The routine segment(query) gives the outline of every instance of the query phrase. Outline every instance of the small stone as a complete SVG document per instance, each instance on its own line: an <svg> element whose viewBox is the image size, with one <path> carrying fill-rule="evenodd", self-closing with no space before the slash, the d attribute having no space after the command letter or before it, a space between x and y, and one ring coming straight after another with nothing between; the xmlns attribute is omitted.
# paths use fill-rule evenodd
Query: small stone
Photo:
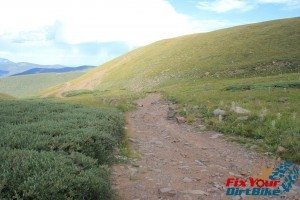
<svg viewBox="0 0 300 200"><path fill-rule="evenodd" d="M138 141L132 138L129 138L128 140L133 143L136 143Z"/></svg>
<svg viewBox="0 0 300 200"><path fill-rule="evenodd" d="M286 148L282 147L283 146L278 146L277 151L277 153L281 153L286 152Z"/></svg>
<svg viewBox="0 0 300 200"><path fill-rule="evenodd" d="M171 142L172 143L177 143L181 141L181 140L177 138L173 138Z"/></svg>
<svg viewBox="0 0 300 200"><path fill-rule="evenodd" d="M240 173L239 171L240 175L245 176L247 176L247 172L240 171Z"/></svg>
<svg viewBox="0 0 300 200"><path fill-rule="evenodd" d="M278 102L282 103L286 103L288 100L288 98L286 97L280 97L278 100Z"/></svg>
<svg viewBox="0 0 300 200"><path fill-rule="evenodd" d="M181 156L185 158L188 158L188 155L183 153L180 153Z"/></svg>
<svg viewBox="0 0 300 200"><path fill-rule="evenodd" d="M175 117L176 113L176 111L172 108L170 106L167 114L167 118L169 119L173 119Z"/></svg>
<svg viewBox="0 0 300 200"><path fill-rule="evenodd" d="M199 178L195 178L196 181L201 181L201 178L197 177Z"/></svg>
<svg viewBox="0 0 300 200"><path fill-rule="evenodd" d="M191 178L187 177L186 176L183 180L184 183L189 183L193 181Z"/></svg>
<svg viewBox="0 0 300 200"><path fill-rule="evenodd" d="M206 130L206 126L204 125L198 125L200 131L205 131Z"/></svg>
<svg viewBox="0 0 300 200"><path fill-rule="evenodd" d="M222 122L223 120L223 116L221 115L218 116L219 122Z"/></svg>
<svg viewBox="0 0 300 200"><path fill-rule="evenodd" d="M139 164L138 164L134 162L132 162L132 166L135 167L140 167Z"/></svg>
<svg viewBox="0 0 300 200"><path fill-rule="evenodd" d="M138 171L136 168L129 168L130 172L130 179L132 180L136 180L137 179L137 175Z"/></svg>
<svg viewBox="0 0 300 200"><path fill-rule="evenodd" d="M184 192L187 192L185 193L196 195L209 195L207 193L201 190L188 190Z"/></svg>
<svg viewBox="0 0 300 200"><path fill-rule="evenodd" d="M233 106L232 108L231 106L231 111L232 111L238 114L250 114L250 111L241 107L237 106Z"/></svg>
<svg viewBox="0 0 300 200"><path fill-rule="evenodd" d="M161 173L161 170L159 169L153 169L154 172Z"/></svg>
<svg viewBox="0 0 300 200"><path fill-rule="evenodd" d="M219 183L215 182L213 184L216 189L222 189L223 188Z"/></svg>
<svg viewBox="0 0 300 200"><path fill-rule="evenodd" d="M214 139L215 139L221 136L223 136L223 134L216 133L218 134L214 134L209 138Z"/></svg>
<svg viewBox="0 0 300 200"><path fill-rule="evenodd" d="M219 108L215 109L213 112L214 116L216 116L216 117L220 115L223 116L226 114L226 111L223 110Z"/></svg>
<svg viewBox="0 0 300 200"><path fill-rule="evenodd" d="M218 189L216 188L210 188L206 190L206 191L210 193L214 193L218 191Z"/></svg>
<svg viewBox="0 0 300 200"><path fill-rule="evenodd" d="M154 105L158 103L157 101L153 101L155 102L151 102L151 105Z"/></svg>
<svg viewBox="0 0 300 200"><path fill-rule="evenodd" d="M141 184L138 184L133 187L140 190L144 190L145 188L145 186Z"/></svg>
<svg viewBox="0 0 300 200"><path fill-rule="evenodd" d="M199 160L195 160L196 163L200 166L205 166L205 164Z"/></svg>
<svg viewBox="0 0 300 200"><path fill-rule="evenodd" d="M174 190L171 188L162 188L158 190L159 195L168 196L169 197L173 197L177 194L176 190Z"/></svg>
<svg viewBox="0 0 300 200"><path fill-rule="evenodd" d="M191 167L188 166L179 166L178 169L187 170Z"/></svg>
<svg viewBox="0 0 300 200"><path fill-rule="evenodd" d="M181 124L186 122L187 121L184 117L178 116L176 118L177 123Z"/></svg>
<svg viewBox="0 0 300 200"><path fill-rule="evenodd" d="M270 152L265 152L264 155L268 155L268 156L273 154Z"/></svg>
<svg viewBox="0 0 300 200"><path fill-rule="evenodd" d="M192 145L188 143L184 143L184 145L190 147Z"/></svg>

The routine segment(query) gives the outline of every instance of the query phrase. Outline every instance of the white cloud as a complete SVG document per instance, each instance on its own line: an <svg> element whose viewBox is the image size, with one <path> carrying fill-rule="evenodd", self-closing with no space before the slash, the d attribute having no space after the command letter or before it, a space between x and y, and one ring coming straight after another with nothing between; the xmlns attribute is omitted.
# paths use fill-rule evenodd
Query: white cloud
<svg viewBox="0 0 300 200"><path fill-rule="evenodd" d="M204 32L234 25L233 23L223 20L199 20L184 14L178 13L170 3L166 0L53 0L29 0L23 1L17 0L1 1L0 12L0 57L7 58L17 62L21 61L25 61L44 64L55 64L57 63L69 65L94 64L100 64L129 50L161 39L198 32ZM110 47L110 43L116 44Z"/></svg>
<svg viewBox="0 0 300 200"><path fill-rule="evenodd" d="M199 2L197 7L200 9L213 11L221 13L222 12L226 12L234 10L239 10L244 11L248 10L252 8L251 4L249 4L245 1L237 0L217 0L213 1L201 1Z"/></svg>
<svg viewBox="0 0 300 200"><path fill-rule="evenodd" d="M250 10L262 4L281 4L285 6L290 9L296 8L300 8L300 0L252 0L254 1L246 0L214 0L212 1L200 1L197 6L199 9L212 11L220 13L224 12L233 11L231 10L245 11Z"/></svg>
<svg viewBox="0 0 300 200"><path fill-rule="evenodd" d="M21 38L22 41L28 40L32 40L36 37L40 40L48 40L46 36L41 34L49 34L43 30L48 30L49 27L55 27L52 34L55 39L72 44L91 42L106 42L115 41L124 42L131 46L140 46L157 40L200 31L205 31L225 26L224 21L211 21L212 25L202 24L186 15L177 12L168 1L162 0L112 0L108 1L104 0L48 0L44 1L38 0L28 0L24 1L14 0L10 0L1 2L0 13L0 37L4 35L11 37ZM24 36L24 33L32 33L33 37L28 34Z"/></svg>

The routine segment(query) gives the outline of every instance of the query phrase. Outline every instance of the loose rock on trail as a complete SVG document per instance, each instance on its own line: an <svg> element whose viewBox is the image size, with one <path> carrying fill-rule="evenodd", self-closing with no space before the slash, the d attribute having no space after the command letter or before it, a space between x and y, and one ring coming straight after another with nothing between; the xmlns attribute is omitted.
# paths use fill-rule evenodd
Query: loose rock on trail
<svg viewBox="0 0 300 200"><path fill-rule="evenodd" d="M182 200L205 199L217 200L220 199L231 199L225 195L225 180L229 177L239 177L244 178L257 175L261 172L263 166L269 167L274 165L274 161L264 155L259 154L245 148L238 144L226 140L222 134L212 131L202 131L194 126L179 122L175 117L170 117L169 110L173 111L174 105L170 102L162 100L160 94L151 94L145 98L138 100L136 104L141 105L135 111L128 113L126 117L130 145L133 150L139 153L140 157L125 164L118 164L113 167L113 176L114 186L118 193L119 199L132 200L148 200L167 199ZM290 191L288 199L296 199L300 192ZM238 196L233 199L243 199L245 196ZM263 177L264 173L259 175Z"/></svg>

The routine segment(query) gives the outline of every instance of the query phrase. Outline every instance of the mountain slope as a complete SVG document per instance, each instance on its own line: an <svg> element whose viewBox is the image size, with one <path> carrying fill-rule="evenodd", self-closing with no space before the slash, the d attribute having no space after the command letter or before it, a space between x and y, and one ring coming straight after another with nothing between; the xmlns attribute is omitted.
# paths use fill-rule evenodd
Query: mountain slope
<svg viewBox="0 0 300 200"><path fill-rule="evenodd" d="M188 78L192 78L196 79L204 77L248 77L260 75L268 75L299 71L299 37L300 18L294 18L292 19L287 19L247 25L211 32L184 36L176 38L160 41L135 50L109 62L93 70L81 77L71 82L68 86L68 90L89 89L100 87L100 89L117 88L126 88L132 91L140 91L144 89L163 84L167 81L180 81ZM54 94L64 91L64 85L55 91Z"/></svg>
<svg viewBox="0 0 300 200"><path fill-rule="evenodd" d="M80 71L85 71L94 67L95 66L81 66L77 67L71 67L53 68L34 68L27 70L23 72L12 75L13 76L26 75L33 74L50 73L62 73Z"/></svg>
<svg viewBox="0 0 300 200"><path fill-rule="evenodd" d="M122 108L128 108L132 99L147 92L160 92L167 98L177 103L176 114L183 116L188 123L196 123L203 131L207 128L234 135L233 139L245 143L250 147L274 153L280 157L300 164L300 120L297 116L300 112L300 75L300 18L294 18L240 26L208 33L189 35L157 42L130 52L103 65L66 84L47 89L44 94L50 96L65 96L64 101L80 102L81 101L95 103L103 102ZM226 114L221 117L214 113L221 110ZM83 89L94 90L94 93Z"/></svg>

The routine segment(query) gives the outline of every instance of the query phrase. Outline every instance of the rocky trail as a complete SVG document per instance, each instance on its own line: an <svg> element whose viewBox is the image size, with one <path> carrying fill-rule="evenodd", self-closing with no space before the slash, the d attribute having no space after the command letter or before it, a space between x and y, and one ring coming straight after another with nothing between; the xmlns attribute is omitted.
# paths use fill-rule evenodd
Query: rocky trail
<svg viewBox="0 0 300 200"><path fill-rule="evenodd" d="M137 110L127 114L127 127L129 134L130 146L141 156L125 164L118 164L113 167L113 176L114 186L118 193L120 199L131 200L148 200L167 199L182 200L205 199L217 200L220 199L231 199L225 195L225 180L229 177L237 177L246 178L250 176L258 175L262 178L267 178L270 169L264 167L274 166L275 162L266 156L259 154L247 149L236 143L228 141L222 134L212 131L200 131L199 127L192 126L185 123L181 123L181 119L170 119L170 111L175 106L170 102L163 101L159 94L151 94L145 98L136 101L140 105ZM288 199L296 199L298 193L293 190L289 195ZM238 196L233 199L241 199L246 198L243 196Z"/></svg>

